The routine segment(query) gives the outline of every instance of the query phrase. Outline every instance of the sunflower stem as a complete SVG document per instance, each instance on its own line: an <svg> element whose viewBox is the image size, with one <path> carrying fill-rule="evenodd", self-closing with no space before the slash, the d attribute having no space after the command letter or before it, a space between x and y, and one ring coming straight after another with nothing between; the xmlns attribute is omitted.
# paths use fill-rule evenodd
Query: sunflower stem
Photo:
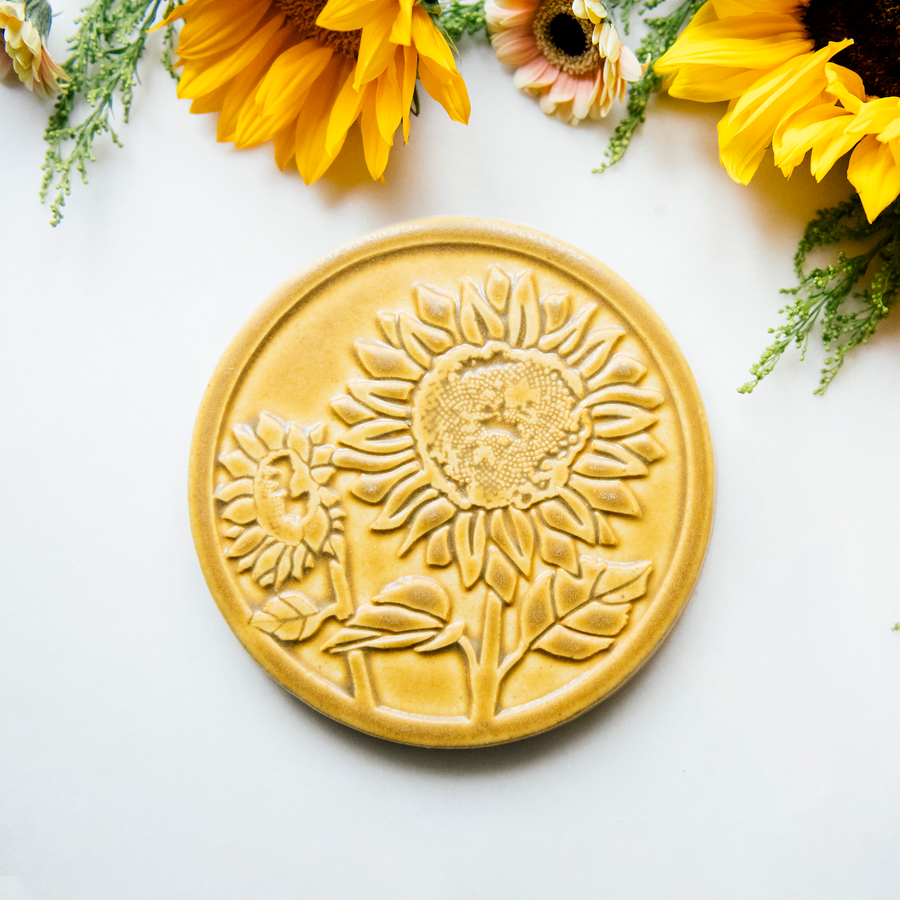
<svg viewBox="0 0 900 900"><path fill-rule="evenodd" d="M494 592L489 591L486 602L484 626L478 663L472 671L473 713L472 718L474 722L488 723L495 718L500 681L499 661L500 653L502 602Z"/></svg>
<svg viewBox="0 0 900 900"><path fill-rule="evenodd" d="M358 705L371 709L376 706L374 694L363 650L359 649L348 652L347 657L354 688L354 696Z"/></svg>

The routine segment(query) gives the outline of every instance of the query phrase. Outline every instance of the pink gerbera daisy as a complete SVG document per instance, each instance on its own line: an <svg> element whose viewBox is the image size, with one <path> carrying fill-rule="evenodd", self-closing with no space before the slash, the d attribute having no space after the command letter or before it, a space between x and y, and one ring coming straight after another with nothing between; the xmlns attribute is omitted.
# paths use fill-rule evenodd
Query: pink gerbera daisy
<svg viewBox="0 0 900 900"><path fill-rule="evenodd" d="M584 2L568 0L486 0L485 9L495 51L500 62L517 68L514 80L516 86L539 98L542 111L573 125L588 117L597 119L607 115L614 99L623 99L628 82L639 79L643 71L634 54L619 41L614 25L606 19L605 8L595 0L586 8Z"/></svg>

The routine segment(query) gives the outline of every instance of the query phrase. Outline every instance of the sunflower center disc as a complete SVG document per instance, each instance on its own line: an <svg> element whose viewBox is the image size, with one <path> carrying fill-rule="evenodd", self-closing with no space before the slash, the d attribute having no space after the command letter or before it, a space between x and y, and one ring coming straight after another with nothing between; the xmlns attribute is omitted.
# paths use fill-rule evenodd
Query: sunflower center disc
<svg viewBox="0 0 900 900"><path fill-rule="evenodd" d="M553 357L535 350L521 350L492 342L483 348L457 347L436 361L419 386L413 408L413 433L424 458L428 461L436 480L461 508L477 506L490 509L508 506L524 509L556 494L558 485L565 482L571 462L584 445L590 433L590 416L577 405L584 392L580 378Z"/></svg>
<svg viewBox="0 0 900 900"><path fill-rule="evenodd" d="M900 95L900 4L892 0L870 0L864 3L857 0L812 0L801 13L808 35L814 42L817 50L834 41L852 38L855 43L835 56L834 61L853 70L862 77L868 95L883 97Z"/></svg>

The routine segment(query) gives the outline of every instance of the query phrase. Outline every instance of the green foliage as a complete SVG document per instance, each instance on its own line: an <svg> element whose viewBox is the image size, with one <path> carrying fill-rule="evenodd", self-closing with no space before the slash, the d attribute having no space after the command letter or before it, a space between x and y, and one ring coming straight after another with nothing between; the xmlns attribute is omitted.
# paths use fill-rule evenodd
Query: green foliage
<svg viewBox="0 0 900 900"><path fill-rule="evenodd" d="M892 628L893 631L900 631L900 622L896 622Z"/></svg>
<svg viewBox="0 0 900 900"><path fill-rule="evenodd" d="M94 160L93 143L100 136L107 132L115 145L122 146L110 123L114 100L118 96L124 122L128 122L137 75L137 65L145 49L147 34L165 0L93 0L76 22L79 31L69 40L70 55L62 66L70 80L63 85L44 135L48 145L43 168L44 174L40 195L44 201L53 186L56 194L51 204L51 225L56 225L62 220L62 209L70 192L73 173L77 170L83 182L87 181L86 163ZM73 126L72 119L78 99L87 101L89 112L83 120ZM166 38L166 48L171 72L171 51L173 38L170 33ZM174 8L174 2L170 2L167 11Z"/></svg>
<svg viewBox="0 0 900 900"><path fill-rule="evenodd" d="M617 125L611 138L605 155L607 160L595 173L603 172L623 158L637 129L646 119L647 107L651 94L658 92L664 80L653 71L653 65L674 43L679 33L703 4L704 0L683 0L669 15L643 19L649 30L642 40L637 55L638 59L649 67L641 79L630 86L626 114ZM627 34L628 15L635 4L635 0L623 0L620 9ZM637 12L641 17L661 4L662 0L647 0Z"/></svg>
<svg viewBox="0 0 900 900"><path fill-rule="evenodd" d="M474 35L481 33L488 35L484 5L484 0L474 0L474 2L461 2L461 0L449 0L449 2L443 5L439 20L441 30L454 42L458 41L464 34Z"/></svg>
<svg viewBox="0 0 900 900"><path fill-rule="evenodd" d="M787 319L779 328L769 330L777 336L750 371L753 378L738 390L748 394L772 371L786 349L794 343L804 358L811 331L821 317L823 344L829 353L816 393L823 394L840 369L849 350L866 343L893 307L900 292L900 198L885 209L872 224L867 221L859 198L855 194L851 199L821 212L807 225L794 260L798 284L781 292L795 298L780 311ZM847 255L844 249L837 248L834 263L806 272L807 255L814 249L848 243L861 244L863 249L855 255Z"/></svg>

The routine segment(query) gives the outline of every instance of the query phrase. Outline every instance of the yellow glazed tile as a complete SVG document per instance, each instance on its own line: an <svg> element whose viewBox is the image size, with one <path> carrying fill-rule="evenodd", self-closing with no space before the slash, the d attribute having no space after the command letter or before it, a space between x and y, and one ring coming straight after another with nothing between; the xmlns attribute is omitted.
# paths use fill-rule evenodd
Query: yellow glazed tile
<svg viewBox="0 0 900 900"><path fill-rule="evenodd" d="M356 728L395 741L441 747L484 746L530 736L572 719L619 688L654 652L683 609L702 562L712 522L713 462L704 410L691 372L666 328L642 299L604 265L545 235L507 224L471 219L439 219L408 223L359 240L300 271L273 294L237 336L213 375L197 420L190 469L190 509L196 546L210 590L232 629L257 662L284 687L318 710Z"/></svg>

